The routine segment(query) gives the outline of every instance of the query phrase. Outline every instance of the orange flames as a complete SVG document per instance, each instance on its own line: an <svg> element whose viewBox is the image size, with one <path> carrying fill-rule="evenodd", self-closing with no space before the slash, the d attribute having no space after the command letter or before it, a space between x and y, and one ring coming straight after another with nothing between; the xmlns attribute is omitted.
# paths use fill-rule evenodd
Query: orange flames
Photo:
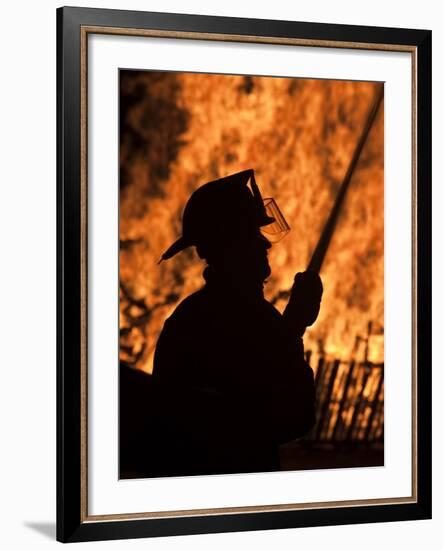
<svg viewBox="0 0 443 550"><path fill-rule="evenodd" d="M161 253L180 235L182 210L192 191L207 181L248 168L253 168L263 196L275 196L291 228L290 233L270 250L271 275L265 289L266 297L271 301L280 290L290 289L295 273L306 268L352 156L374 96L375 84L362 82L153 72L122 71L121 90L120 298L121 359L150 372L156 342L164 321L171 313L179 301L202 285L203 264L191 249L157 266ZM381 109L375 121L354 176L321 273L325 289L321 313L316 323L305 335L305 347L347 360L352 356L357 359L366 353L373 362L383 362L383 230L383 113ZM280 299L275 306L282 310L284 302Z"/></svg>

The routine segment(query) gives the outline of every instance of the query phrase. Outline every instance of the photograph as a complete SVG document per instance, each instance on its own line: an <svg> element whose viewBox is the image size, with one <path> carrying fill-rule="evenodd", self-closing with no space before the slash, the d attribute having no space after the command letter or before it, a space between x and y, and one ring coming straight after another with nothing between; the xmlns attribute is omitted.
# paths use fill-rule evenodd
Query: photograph
<svg viewBox="0 0 443 550"><path fill-rule="evenodd" d="M65 542L293 528L424 519L431 517L430 293L431 31L417 29L214 16L67 7L57 10L57 263L57 539Z"/></svg>
<svg viewBox="0 0 443 550"><path fill-rule="evenodd" d="M2 32L2 156L3 289L4 380L2 386L2 549L46 550L57 544L84 543L81 548L143 549L155 550L298 549L357 550L434 548L442 537L443 503L438 489L443 483L443 446L437 434L443 419L443 370L432 366L439 353L443 291L433 280L439 280L442 186L432 184L443 179L443 167L431 158L443 140L434 121L443 109L433 93L443 81L443 72L432 70L443 52L443 22L435 2L395 4L376 0L366 7L349 1L279 2L186 0L81 2L71 7L52 1L5 4Z"/></svg>
<svg viewBox="0 0 443 550"><path fill-rule="evenodd" d="M119 479L384 466L384 87L383 82L119 69Z"/></svg>

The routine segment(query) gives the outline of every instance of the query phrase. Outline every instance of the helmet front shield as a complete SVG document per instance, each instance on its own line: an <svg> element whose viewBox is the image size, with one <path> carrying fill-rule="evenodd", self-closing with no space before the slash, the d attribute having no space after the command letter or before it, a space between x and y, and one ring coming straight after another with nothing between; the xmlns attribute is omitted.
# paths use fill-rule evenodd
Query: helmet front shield
<svg viewBox="0 0 443 550"><path fill-rule="evenodd" d="M290 231L290 227L283 215L274 198L263 198L263 204L265 209L266 215L274 220L273 222L261 227L260 229L262 233L269 241L274 243L280 241Z"/></svg>

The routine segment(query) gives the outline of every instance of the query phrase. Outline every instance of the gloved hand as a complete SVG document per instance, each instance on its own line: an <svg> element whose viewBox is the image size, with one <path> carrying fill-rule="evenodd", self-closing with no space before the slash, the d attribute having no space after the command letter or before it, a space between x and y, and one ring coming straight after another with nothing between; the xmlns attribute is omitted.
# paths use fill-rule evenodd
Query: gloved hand
<svg viewBox="0 0 443 550"><path fill-rule="evenodd" d="M307 271L305 272L300 272L295 275L294 282L291 290L291 294L283 315L298 334L301 336L307 327L312 325L318 317L323 291L323 286L319 275L314 272Z"/></svg>

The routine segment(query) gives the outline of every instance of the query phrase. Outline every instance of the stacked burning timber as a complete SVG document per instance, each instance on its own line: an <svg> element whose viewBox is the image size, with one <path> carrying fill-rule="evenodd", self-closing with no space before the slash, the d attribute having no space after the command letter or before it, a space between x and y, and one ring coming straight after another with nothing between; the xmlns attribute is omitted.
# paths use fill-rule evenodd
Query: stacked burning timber
<svg viewBox="0 0 443 550"><path fill-rule="evenodd" d="M247 168L254 168L263 196L275 196L291 228L290 234L270 249L271 276L265 287L266 298L282 311L295 273L306 269L338 196L377 93L377 85L363 82L126 71L121 71L120 296L120 359L124 363L151 373L156 341L165 320L181 300L201 286L203 266L191 249L168 262L157 263L162 253L180 234L180 218L185 202L194 189L207 181ZM312 441L383 441L383 370L384 344L383 257L383 111L381 107L373 120L338 216L320 273L325 288L320 317L304 336L307 357L316 374L318 399L318 421L308 438Z"/></svg>

